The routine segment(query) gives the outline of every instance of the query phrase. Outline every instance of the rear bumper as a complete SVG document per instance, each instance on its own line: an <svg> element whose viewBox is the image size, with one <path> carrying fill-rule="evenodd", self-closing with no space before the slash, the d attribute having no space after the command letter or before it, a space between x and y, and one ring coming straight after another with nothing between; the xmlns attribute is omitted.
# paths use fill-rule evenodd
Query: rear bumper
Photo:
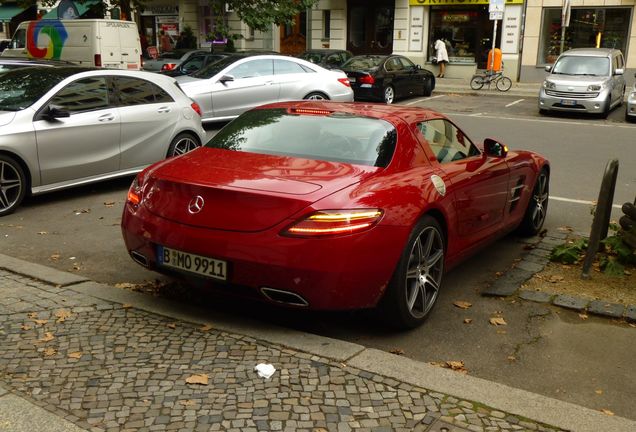
<svg viewBox="0 0 636 432"><path fill-rule="evenodd" d="M548 95L543 87L541 88L538 103L539 109L570 112L602 113L605 109L609 94L609 91L605 90L600 92L594 97L586 98L582 98L574 96L570 97L566 96L556 96ZM573 102L573 106L569 104Z"/></svg>
<svg viewBox="0 0 636 432"><path fill-rule="evenodd" d="M636 95L634 92L630 92L627 99L626 108L626 114L627 116L636 118Z"/></svg>
<svg viewBox="0 0 636 432"><path fill-rule="evenodd" d="M122 220L122 232L128 252L135 255L139 263L141 254L149 269L171 273L157 263L157 244L186 252L226 261L228 268L228 280L224 282L183 273L184 278L213 286L220 284L225 285L225 290L241 296L246 288L255 296L268 301L260 290L265 287L298 295L307 302L307 307L319 310L340 310L366 308L375 306L383 294L395 269L408 234L408 229L379 225L369 231L357 235L317 239L290 238L277 234L291 221L286 221L272 229L255 233L228 232L187 226L170 221L151 214L142 207L133 213L127 203Z"/></svg>
<svg viewBox="0 0 636 432"><path fill-rule="evenodd" d="M384 102L383 89L374 86L365 87L357 86L353 88L355 100L378 101Z"/></svg>

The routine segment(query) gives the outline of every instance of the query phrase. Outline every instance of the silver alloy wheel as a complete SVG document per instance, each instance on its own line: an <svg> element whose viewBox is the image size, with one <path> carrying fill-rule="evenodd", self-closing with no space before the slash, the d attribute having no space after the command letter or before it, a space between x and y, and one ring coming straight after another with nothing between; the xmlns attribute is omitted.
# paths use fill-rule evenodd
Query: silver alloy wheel
<svg viewBox="0 0 636 432"><path fill-rule="evenodd" d="M0 212L10 208L16 204L21 197L23 185L20 174L16 168L10 163L0 160Z"/></svg>
<svg viewBox="0 0 636 432"><path fill-rule="evenodd" d="M533 193L532 199L534 202L534 207L532 212L530 221L534 229L538 230L542 225L546 217L547 204L549 196L548 187L548 177L545 172L541 172L537 180Z"/></svg>
<svg viewBox="0 0 636 432"><path fill-rule="evenodd" d="M191 137L186 135L182 137L174 144L173 149L171 156L178 156L186 153L199 147L199 145L197 141Z"/></svg>
<svg viewBox="0 0 636 432"><path fill-rule="evenodd" d="M413 245L409 256L405 284L406 305L409 313L416 319L420 319L427 315L434 304L438 295L443 274L444 256L444 244L440 231L432 226L427 226L421 231Z"/></svg>
<svg viewBox="0 0 636 432"><path fill-rule="evenodd" d="M392 104L394 100L394 91L392 87L391 86L387 86L384 91L384 97L385 103L390 104Z"/></svg>
<svg viewBox="0 0 636 432"><path fill-rule="evenodd" d="M325 96L319 93L311 93L304 99L309 100L328 100Z"/></svg>

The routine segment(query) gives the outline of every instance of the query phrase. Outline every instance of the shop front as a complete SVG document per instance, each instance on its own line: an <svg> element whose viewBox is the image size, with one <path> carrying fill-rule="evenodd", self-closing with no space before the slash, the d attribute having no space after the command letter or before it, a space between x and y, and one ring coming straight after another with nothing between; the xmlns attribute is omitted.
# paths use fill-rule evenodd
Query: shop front
<svg viewBox="0 0 636 432"><path fill-rule="evenodd" d="M147 47L150 46L158 47L160 51L166 51L166 49L162 49L162 32L164 36L163 47L168 48L168 41L171 48L174 48L177 39L179 35L179 11L178 6L171 4L148 3L140 13L139 24L140 37L142 41L142 48L147 56Z"/></svg>

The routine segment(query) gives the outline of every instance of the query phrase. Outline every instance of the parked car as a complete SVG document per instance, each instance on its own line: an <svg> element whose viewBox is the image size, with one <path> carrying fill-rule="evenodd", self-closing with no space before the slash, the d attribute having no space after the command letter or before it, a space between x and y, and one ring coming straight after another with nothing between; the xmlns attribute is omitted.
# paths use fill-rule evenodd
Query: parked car
<svg viewBox="0 0 636 432"><path fill-rule="evenodd" d="M0 216L13 212L20 204L26 194L38 194L82 184L133 174L150 164L164 158L181 154L201 145L206 136L201 124L199 107L178 88L172 78L146 72L72 67L47 67L35 66L12 70L0 75Z"/></svg>
<svg viewBox="0 0 636 432"><path fill-rule="evenodd" d="M363 100L382 101L390 105L397 99L414 95L430 96L435 87L435 77L433 73L420 67L404 56L396 55L365 55L353 57L343 64L341 68L349 78L356 100Z"/></svg>
<svg viewBox="0 0 636 432"><path fill-rule="evenodd" d="M636 82L633 88L628 95L625 116L626 121L631 122L636 118ZM636 79L636 73L635 76Z"/></svg>
<svg viewBox="0 0 636 432"><path fill-rule="evenodd" d="M143 70L148 71L155 72L171 70L175 68L184 61L194 55L207 53L207 51L199 50L188 50L180 49L169 52L166 52L162 54L155 59L144 59L143 64Z"/></svg>
<svg viewBox="0 0 636 432"><path fill-rule="evenodd" d="M620 50L603 48L581 48L569 50L560 55L553 66L546 66L547 75L540 90L538 106L539 112L543 114L549 111L558 111L598 113L607 118L610 111L623 103L626 84L623 76L625 64L624 57Z"/></svg>
<svg viewBox="0 0 636 432"><path fill-rule="evenodd" d="M172 69L168 70L163 70L159 73L174 77L184 75L189 75L198 71L210 64L230 55L226 53L216 53L208 52L206 53L194 54L184 61Z"/></svg>
<svg viewBox="0 0 636 432"><path fill-rule="evenodd" d="M341 71L331 71L300 59L277 55L234 54L216 62L189 76L181 76L176 78L183 91L200 105L203 112L203 122L226 121L235 118L243 112L258 105L280 101L308 99L318 100L353 101L353 94L347 76Z"/></svg>
<svg viewBox="0 0 636 432"><path fill-rule="evenodd" d="M550 168L547 160L533 152L511 151L503 144L489 137L478 147L451 120L434 111L412 107L309 101L272 104L248 111L224 127L205 146L179 158L152 166L139 174L130 187L122 218L123 237L131 257L146 268L192 280L229 286L231 292L248 294L266 301L296 307L334 310L381 307L392 325L405 328L418 326L429 314L438 297L444 271L498 237L516 228L526 235L537 235L543 226L547 210Z"/></svg>
<svg viewBox="0 0 636 432"><path fill-rule="evenodd" d="M340 68L345 62L353 56L351 52L346 50L328 49L312 49L304 52L297 57L329 69Z"/></svg>

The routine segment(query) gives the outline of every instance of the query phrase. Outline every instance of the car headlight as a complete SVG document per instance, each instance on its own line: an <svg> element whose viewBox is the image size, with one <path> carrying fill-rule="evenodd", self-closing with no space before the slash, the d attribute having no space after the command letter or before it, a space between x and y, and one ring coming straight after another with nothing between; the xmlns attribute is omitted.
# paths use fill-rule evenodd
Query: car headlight
<svg viewBox="0 0 636 432"><path fill-rule="evenodd" d="M593 84L588 86L587 91L600 91L603 87L603 85L599 84Z"/></svg>
<svg viewBox="0 0 636 432"><path fill-rule="evenodd" d="M546 89L555 89L556 86L555 83L551 82L552 81L545 80L543 84L543 87Z"/></svg>

